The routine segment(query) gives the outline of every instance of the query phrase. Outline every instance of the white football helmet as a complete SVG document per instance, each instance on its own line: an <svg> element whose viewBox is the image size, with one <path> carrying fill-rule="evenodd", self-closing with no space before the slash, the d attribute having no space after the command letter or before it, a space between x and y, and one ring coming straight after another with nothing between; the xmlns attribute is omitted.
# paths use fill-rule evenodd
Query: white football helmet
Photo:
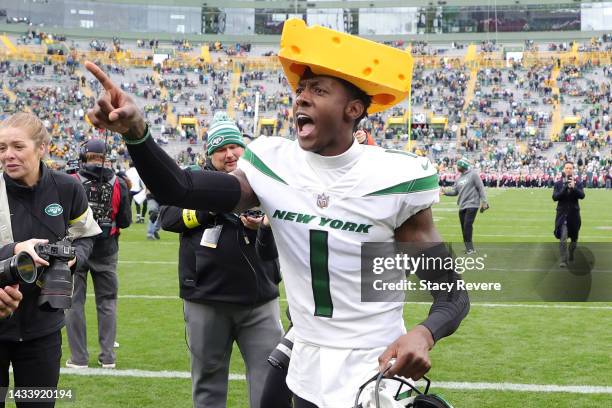
<svg viewBox="0 0 612 408"><path fill-rule="evenodd" d="M426 377L422 377L426 382L426 386L424 391L420 391L412 380L408 380L402 377L396 376L389 378L385 378L384 374L388 369L383 372L378 373L372 377L360 387L355 399L353 408L454 408L450 404L441 397L437 395L428 393L431 381Z"/></svg>

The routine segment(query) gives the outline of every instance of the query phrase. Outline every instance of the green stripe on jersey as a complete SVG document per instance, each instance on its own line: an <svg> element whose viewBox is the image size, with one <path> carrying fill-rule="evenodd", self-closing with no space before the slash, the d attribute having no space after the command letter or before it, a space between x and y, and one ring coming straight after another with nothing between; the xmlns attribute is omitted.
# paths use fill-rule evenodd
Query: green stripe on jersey
<svg viewBox="0 0 612 408"><path fill-rule="evenodd" d="M328 265L329 256L328 243L328 232L319 230L310 230L310 259L312 286L315 306L315 316L332 318L333 312L333 304L330 291L330 281Z"/></svg>
<svg viewBox="0 0 612 408"><path fill-rule="evenodd" d="M417 179L402 183L371 193L370 193L365 196L376 196L394 194L401 194L412 193L436 189L438 188L438 178L437 173L429 176Z"/></svg>
<svg viewBox="0 0 612 408"><path fill-rule="evenodd" d="M282 183L288 185L285 181L273 172L268 166L264 164L262 160L256 155L247 147L244 152L242 157L249 162L258 170L264 174Z"/></svg>

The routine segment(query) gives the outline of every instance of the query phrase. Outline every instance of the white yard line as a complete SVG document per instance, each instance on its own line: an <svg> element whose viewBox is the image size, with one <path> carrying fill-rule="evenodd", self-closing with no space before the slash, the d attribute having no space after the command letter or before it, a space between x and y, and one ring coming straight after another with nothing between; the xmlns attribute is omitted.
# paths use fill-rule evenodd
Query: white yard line
<svg viewBox="0 0 612 408"><path fill-rule="evenodd" d="M518 234L520 235L508 234L476 234L477 236L484 237L503 237L515 240L519 238L525 238L525 241L515 242L517 241L509 242L490 242L493 244L521 243L528 244L550 243L559 242L554 240L543 242L537 242L529 241L529 239L538 238L549 238L554 237L551 231L551 234L532 234L526 235ZM599 239L603 240L606 239L610 239L610 235L598 235L584 234L580 233L580 242L584 242L604 244L609 243L605 241L597 242L589 241L589 239ZM455 235L449 233L448 235L452 235L460 238L460 234L453 234ZM475 241L476 245L479 241Z"/></svg>
<svg viewBox="0 0 612 408"><path fill-rule="evenodd" d="M444 389L479 390L508 391L523 392L546 392L567 393L590 394L612 394L612 386L576 385L534 384L508 383L504 382L500 383L478 382L447 382L442 381L433 383L435 388ZM152 371L132 369L113 369L91 368L79 369L61 368L61 375L114 377L151 378L182 379L191 379L191 373L184 371ZM244 374L229 374L229 380L240 381L246 381Z"/></svg>
<svg viewBox="0 0 612 408"><path fill-rule="evenodd" d="M612 306L589 306L577 305L555 304L539 304L517 303L489 303L471 302L470 306L480 307L495 308L531 308L554 309L583 309L606 310L612 310ZM415 304L430 305L430 302L405 302L411 304Z"/></svg>
<svg viewBox="0 0 612 408"><path fill-rule="evenodd" d="M571 385L541 384L531 384L509 383L504 382L500 383L472 382L434 382L434 388L449 389L472 390L514 391L517 392L542 392L565 393L592 394L612 394L612 386Z"/></svg>
<svg viewBox="0 0 612 408"><path fill-rule="evenodd" d="M579 304L581 305L551 304L539 304L517 303L488 303L472 302L471 306L479 307L500 308L531 308L554 309L583 309L606 310L612 310L612 306L590 306ZM180 300L179 296L161 295L133 295L127 294L118 296L119 299L134 299L157 300ZM430 302L405 302L409 304L413 304L430 305ZM286 303L287 299L280 299L280 302ZM94 294L88 294L87 297L94 297Z"/></svg>
<svg viewBox="0 0 612 408"><path fill-rule="evenodd" d="M163 295L119 295L118 298L121 299L139 299L160 300L179 300L181 299L177 296ZM92 294L88 294L88 296L93 297L96 295Z"/></svg>
<svg viewBox="0 0 612 408"><path fill-rule="evenodd" d="M122 239L119 241L120 245L126 244L131 245L136 245L140 246L145 245L149 242L153 245L178 245L178 238L174 239L170 240L172 241L167 240L147 241L143 238L142 240L132 240Z"/></svg>

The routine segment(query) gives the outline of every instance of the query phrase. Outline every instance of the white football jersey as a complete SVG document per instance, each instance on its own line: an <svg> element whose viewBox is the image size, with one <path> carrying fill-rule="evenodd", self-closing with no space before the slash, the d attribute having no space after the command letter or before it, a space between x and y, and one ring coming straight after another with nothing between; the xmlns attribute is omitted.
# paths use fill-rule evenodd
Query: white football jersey
<svg viewBox="0 0 612 408"><path fill-rule="evenodd" d="M296 336L304 342L327 347L354 349L384 347L406 332L402 316L403 306L402 302L361 302L361 244L367 242L394 242L394 231L415 213L439 201L437 172L429 160L405 152L385 150L379 147L363 146L356 164L342 176L326 187L320 181L306 160L307 153L300 148L298 142L278 137L262 137L249 144L237 165L245 174L271 222L279 254L279 259Z"/></svg>

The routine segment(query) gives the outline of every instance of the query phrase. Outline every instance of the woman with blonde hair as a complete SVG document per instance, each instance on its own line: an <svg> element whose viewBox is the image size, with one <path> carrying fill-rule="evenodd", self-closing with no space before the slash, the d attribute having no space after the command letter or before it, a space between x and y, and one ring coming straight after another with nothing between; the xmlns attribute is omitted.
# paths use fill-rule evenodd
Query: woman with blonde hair
<svg viewBox="0 0 612 408"><path fill-rule="evenodd" d="M69 305L72 287L47 275L49 263L38 255L36 244L55 243L66 238L70 240L77 256L68 262L73 271L76 263L86 262L92 247L92 237L100 233L100 229L95 222L81 183L74 177L50 169L43 163L50 141L49 134L41 121L34 114L19 112L0 122L0 163L3 171L0 175L0 260L7 259L23 251L29 253L36 263L41 284L20 282L19 289L23 296L20 303L9 316L0 321L0 390L9 386L9 364L13 367L15 387L55 388L58 382L61 352L61 329L64 325L64 311L60 308ZM27 402L26 407L54 407L52 399L44 402ZM24 402L16 399L17 407L24 406ZM4 398L0 398L0 408L4 408Z"/></svg>

